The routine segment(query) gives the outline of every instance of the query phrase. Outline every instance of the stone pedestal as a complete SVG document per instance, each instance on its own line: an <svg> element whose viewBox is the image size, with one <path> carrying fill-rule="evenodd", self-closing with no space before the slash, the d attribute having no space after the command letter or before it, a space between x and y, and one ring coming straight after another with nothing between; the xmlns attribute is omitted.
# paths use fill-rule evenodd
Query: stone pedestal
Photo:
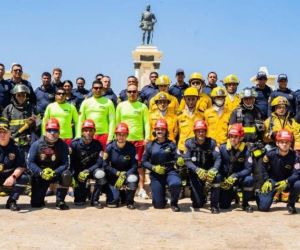
<svg viewBox="0 0 300 250"><path fill-rule="evenodd" d="M139 90L149 83L149 74L153 71L159 71L162 56L162 52L158 50L159 49L155 46L147 45L141 45L143 46L138 46L132 53L133 60L135 72L135 76L138 78L139 82Z"/></svg>
<svg viewBox="0 0 300 250"><path fill-rule="evenodd" d="M268 79L266 84L274 90L276 86L275 87L277 76L278 75L273 75L269 74L268 69L266 66L263 66L259 68L258 72L261 71L265 72L267 76ZM251 76L250 80L252 83L256 85L257 84L256 75L252 77Z"/></svg>

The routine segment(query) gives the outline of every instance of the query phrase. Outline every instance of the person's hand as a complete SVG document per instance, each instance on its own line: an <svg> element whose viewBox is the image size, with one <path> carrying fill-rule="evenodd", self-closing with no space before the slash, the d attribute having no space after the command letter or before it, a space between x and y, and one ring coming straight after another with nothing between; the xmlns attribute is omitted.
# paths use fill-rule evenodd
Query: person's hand
<svg viewBox="0 0 300 250"><path fill-rule="evenodd" d="M268 193L272 191L272 184L270 180L268 180L264 182L261 188L261 192L264 193Z"/></svg>
<svg viewBox="0 0 300 250"><path fill-rule="evenodd" d="M287 187L288 183L287 180L283 180L278 182L275 184L275 190L280 193L284 191Z"/></svg>
<svg viewBox="0 0 300 250"><path fill-rule="evenodd" d="M88 170L85 170L81 171L78 175L78 181L83 182L85 182L89 175L89 171Z"/></svg>
<svg viewBox="0 0 300 250"><path fill-rule="evenodd" d="M176 160L176 164L180 167L184 166L185 162L183 157L178 157L177 162Z"/></svg>
<svg viewBox="0 0 300 250"><path fill-rule="evenodd" d="M207 171L202 168L198 168L196 171L197 174L200 180L205 181L206 181L207 173Z"/></svg>
<svg viewBox="0 0 300 250"><path fill-rule="evenodd" d="M114 186L116 187L114 188L121 189L126 179L126 172L124 171L120 172L119 171L118 179L116 181Z"/></svg>
<svg viewBox="0 0 300 250"><path fill-rule="evenodd" d="M51 180L55 175L55 171L53 169L49 168L46 168L42 170L41 175L42 179L46 180L47 181Z"/></svg>
<svg viewBox="0 0 300 250"><path fill-rule="evenodd" d="M152 167L152 171L160 175L164 175L166 172L166 168L160 165L156 165Z"/></svg>
<svg viewBox="0 0 300 250"><path fill-rule="evenodd" d="M211 169L207 172L206 180L208 183L212 183L214 180L218 172L216 169L213 168Z"/></svg>

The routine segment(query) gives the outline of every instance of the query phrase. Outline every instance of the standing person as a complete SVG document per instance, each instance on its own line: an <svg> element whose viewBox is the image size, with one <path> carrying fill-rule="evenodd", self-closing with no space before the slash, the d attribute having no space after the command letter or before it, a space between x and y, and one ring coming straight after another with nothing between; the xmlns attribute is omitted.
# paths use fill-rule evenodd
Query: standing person
<svg viewBox="0 0 300 250"><path fill-rule="evenodd" d="M177 151L176 145L168 139L168 126L167 121L161 118L156 121L154 128L155 140L147 144L145 152L143 156L142 163L143 167L151 171L150 176L151 181L152 203L155 208L165 208L166 204L166 184L169 187L171 195L171 207L172 211L177 212L181 211L178 205L178 200L180 195L181 187L181 180L179 175L176 171L174 167L177 157L176 151ZM183 163L182 159L178 161L179 165L183 166L184 162Z"/></svg>
<svg viewBox="0 0 300 250"><path fill-rule="evenodd" d="M31 104L35 106L36 104L36 96L33 90L32 86L30 82L22 78L23 72L23 70L22 65L18 64L13 64L11 68L11 70L12 78L8 80L9 82L12 86L13 87L18 84L23 84L27 86L28 87L30 91L29 96L29 100Z"/></svg>
<svg viewBox="0 0 300 250"><path fill-rule="evenodd" d="M72 93L79 98L81 102L80 101L80 105L81 103L84 99L88 98L88 95L90 91L85 88L85 84L86 82L84 78L83 77L79 77L76 79L76 83L77 87L76 89L73 89Z"/></svg>
<svg viewBox="0 0 300 250"><path fill-rule="evenodd" d="M127 87L124 89L120 91L118 99L118 103L120 103L120 102L128 100L127 89L128 86L132 84L137 86L138 88L138 79L134 76L128 76L127 79Z"/></svg>
<svg viewBox="0 0 300 250"><path fill-rule="evenodd" d="M87 119L92 119L95 123L96 127L96 131L94 139L98 140L101 144L104 151L107 143L113 140L115 125L115 109L112 101L102 95L103 93L103 86L101 81L95 80L92 85L92 92L93 96L83 101L80 108L80 112L78 124L77 129L77 137L81 137L81 126L83 122Z"/></svg>
<svg viewBox="0 0 300 250"><path fill-rule="evenodd" d="M179 104L180 102L183 97L184 92L189 86L188 84L184 82L185 74L183 69L177 69L176 72L176 83L171 86L169 90L169 94L170 94L176 97L178 101Z"/></svg>
<svg viewBox="0 0 300 250"><path fill-rule="evenodd" d="M51 81L51 74L48 72L43 72L41 76L42 84L42 85L35 90L35 92L37 99L37 113L40 114L41 118L43 117L47 106L51 103L55 101L55 88L52 86Z"/></svg>
<svg viewBox="0 0 300 250"><path fill-rule="evenodd" d="M52 79L51 83L52 85L55 89L56 92L57 88L62 88L63 86L61 78L62 78L62 69L60 68L54 68L52 72Z"/></svg>
<svg viewBox="0 0 300 250"><path fill-rule="evenodd" d="M0 63L0 116L1 116L3 109L9 104L10 104L11 95L10 92L12 88L12 87L11 83L5 80L4 81L5 68L4 64Z"/></svg>
<svg viewBox="0 0 300 250"><path fill-rule="evenodd" d="M150 82L149 84L143 87L140 93L140 96L141 102L145 103L148 107L151 98L158 93L158 89L155 83L156 83L156 80L158 77L159 76L157 72L151 72L149 76Z"/></svg>
<svg viewBox="0 0 300 250"><path fill-rule="evenodd" d="M73 127L77 126L78 120L78 114L75 106L67 102L66 101L66 91L62 88L58 88L56 91L55 98L55 102L48 105L45 112L43 119L42 126L44 136L45 134L45 125L49 119L53 117L57 119L60 125L60 138L61 138L69 145L75 136L73 133Z"/></svg>
<svg viewBox="0 0 300 250"><path fill-rule="evenodd" d="M222 177L219 172L221 165L221 160L220 151L216 144L214 140L206 136L207 128L206 122L202 120L196 120L193 129L194 133L194 137L186 140L185 145L186 149L185 158L187 159L186 164L191 185L192 194L191 195L192 204L193 208L199 209L205 204L206 196L205 192L205 188L211 192L211 212L215 214L220 213L219 205L220 185ZM190 160L195 157L197 159L194 161Z"/></svg>
<svg viewBox="0 0 300 250"><path fill-rule="evenodd" d="M93 139L95 132L95 125L93 120L88 119L83 122L82 127L82 134L81 138L74 139L71 144L70 166L74 176L76 182L74 190L74 202L76 206L83 206L85 203L88 196L89 190L88 180L93 179L95 181L94 189L91 198L91 206L94 206L98 208L103 208L99 200L99 196L103 186L106 182L105 176L105 172L103 168L103 150L101 145L99 141Z"/></svg>
<svg viewBox="0 0 300 250"><path fill-rule="evenodd" d="M103 157L104 163L104 167L106 170L108 183L106 192L107 198L107 206L112 208L114 207L118 207L120 203L126 203L128 209L135 209L134 201L134 197L137 187L138 179L137 172L137 168L136 151L134 145L127 141L127 137L129 133L128 125L125 123L121 123L116 127L115 134L115 140L108 144L106 150Z"/></svg>
<svg viewBox="0 0 300 250"><path fill-rule="evenodd" d="M225 108L231 112L239 106L241 100L237 92L237 89L239 84L239 80L237 76L233 74L230 74L224 78L223 83L226 89L227 93L227 95L225 99Z"/></svg>
<svg viewBox="0 0 300 250"><path fill-rule="evenodd" d="M117 105L117 97L115 93L113 91L111 87L111 78L108 76L103 76L101 80L101 81L103 85L103 96L111 100L116 108Z"/></svg>
<svg viewBox="0 0 300 250"><path fill-rule="evenodd" d="M259 109L262 114L262 118L265 120L268 116L268 104L269 98L272 92L272 89L267 85L266 84L268 79L266 73L262 71L260 71L259 73L258 71L256 78L257 82L256 87L254 87L255 92L256 90L257 96L255 100L255 106Z"/></svg>
<svg viewBox="0 0 300 250"><path fill-rule="evenodd" d="M295 203L300 193L300 166L299 159L296 155L296 152L291 149L291 146L293 142L293 136L291 132L284 129L279 131L276 135L276 148L266 153L263 159L262 163L263 175L264 183L261 188L261 192L257 198L257 204L260 211L269 211L273 201L276 192L281 193L282 191L289 190L290 192L288 199L287 209L289 214L296 214L297 212L295 207Z"/></svg>
<svg viewBox="0 0 300 250"><path fill-rule="evenodd" d="M210 96L211 93L214 88L217 87L217 83L216 85L218 79L217 74L218 73L211 71L213 72L209 72L207 76L208 83L204 88L203 92L209 96Z"/></svg>
<svg viewBox="0 0 300 250"><path fill-rule="evenodd" d="M129 85L127 88L128 100L120 103L117 107L116 114L116 123L125 122L130 128L127 140L131 142L135 146L137 154L138 165L139 179L139 191L138 195L143 198L147 198L146 192L144 188L144 177L145 173L143 168L141 168L141 162L145 144L149 141L150 137L149 113L146 105L142 103L137 100L138 96L138 90L136 85Z"/></svg>
<svg viewBox="0 0 300 250"><path fill-rule="evenodd" d="M228 134L229 140L220 146L220 151L222 162L221 173L224 179L221 185L220 200L219 204L221 209L227 209L231 207L232 200L236 197L236 193L238 188L242 188L243 194L242 209L249 213L253 213L253 208L248 203L253 194L253 178L251 175L253 168L253 162L251 152L247 149L246 145L243 141L244 134L244 130L241 124L233 124L230 128Z"/></svg>
<svg viewBox="0 0 300 250"><path fill-rule="evenodd" d="M20 152L18 148L10 137L11 133L9 129L9 121L1 116L0 121L0 182L0 189L6 190L4 191L10 194L6 204L6 208L12 211L16 211L21 210L17 204L18 199L20 194L25 190L25 185L27 184L28 180L24 173L26 167L24 157Z"/></svg>
<svg viewBox="0 0 300 250"><path fill-rule="evenodd" d="M66 93L66 102L67 102L75 106L77 111L79 111L80 107L81 101L77 96L73 94L72 89L73 91L73 85L72 81L68 80L65 80L62 84L64 89Z"/></svg>
<svg viewBox="0 0 300 250"><path fill-rule="evenodd" d="M59 138L59 134L60 128L58 120L54 118L50 118L46 123L45 128L45 135L31 145L28 158L28 166L32 173L32 184L31 206L35 208L39 208L45 206L44 199L48 188L51 183L59 183L56 195L56 208L62 210L68 210L69 208L65 202L67 191L72 181L71 171L67 170L68 166L68 145L63 140Z"/></svg>

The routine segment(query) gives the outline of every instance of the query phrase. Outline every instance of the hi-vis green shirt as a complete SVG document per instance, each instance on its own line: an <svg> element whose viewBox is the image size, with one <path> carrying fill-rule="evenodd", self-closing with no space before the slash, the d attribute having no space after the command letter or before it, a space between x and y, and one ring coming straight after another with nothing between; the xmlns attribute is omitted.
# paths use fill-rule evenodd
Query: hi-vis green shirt
<svg viewBox="0 0 300 250"><path fill-rule="evenodd" d="M51 118L55 118L59 121L60 129L60 138L65 139L71 139L76 135L73 135L73 129L76 125L78 121L78 114L75 106L71 104L66 102L60 104L56 102L55 102L48 105L45 111L43 120L42 125L42 131L44 135L45 133L45 125L47 121Z"/></svg>
<svg viewBox="0 0 300 250"><path fill-rule="evenodd" d="M108 141L111 141L113 139L115 126L115 110L113 102L109 99L105 97L96 98L94 97L90 97L82 102L79 113L79 120L77 128L77 137L81 137L81 127L83 122L87 119L91 119L94 121L96 128L96 135L108 134Z"/></svg>
<svg viewBox="0 0 300 250"><path fill-rule="evenodd" d="M116 110L116 123L119 124L120 122L124 122L128 125L129 129L129 134L127 139L130 141L135 141L148 140L150 136L149 113L148 109L146 105L138 101L134 102L124 101L120 103L119 103Z"/></svg>

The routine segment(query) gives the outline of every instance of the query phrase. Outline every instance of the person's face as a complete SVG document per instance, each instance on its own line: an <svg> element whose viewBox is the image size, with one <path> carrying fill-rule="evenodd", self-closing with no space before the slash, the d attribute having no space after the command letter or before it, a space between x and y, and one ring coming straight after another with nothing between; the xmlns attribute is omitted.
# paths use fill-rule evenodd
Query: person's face
<svg viewBox="0 0 300 250"><path fill-rule="evenodd" d="M127 86L132 85L136 85L137 87L138 84L137 79L132 77L129 77L127 80Z"/></svg>
<svg viewBox="0 0 300 250"><path fill-rule="evenodd" d="M94 84L92 90L93 96L97 98L101 97L103 88L102 84L96 83L98 84Z"/></svg>
<svg viewBox="0 0 300 250"><path fill-rule="evenodd" d="M13 66L12 70L11 74L12 73L13 78L21 78L22 76L22 72L23 74L22 68L18 66Z"/></svg>
<svg viewBox="0 0 300 250"><path fill-rule="evenodd" d="M65 89L66 94L70 94L72 90L72 87L70 83L66 83L63 85L64 91Z"/></svg>
<svg viewBox="0 0 300 250"><path fill-rule="evenodd" d="M56 82L60 81L62 76L62 73L59 71L54 71L53 74L53 78L55 81Z"/></svg>
<svg viewBox="0 0 300 250"><path fill-rule="evenodd" d="M283 80L282 80L278 82L279 89L286 89L287 87L287 81Z"/></svg>
<svg viewBox="0 0 300 250"><path fill-rule="evenodd" d="M151 84L155 85L156 80L158 77L158 75L153 73L154 74L150 74L150 78L149 76Z"/></svg>
<svg viewBox="0 0 300 250"><path fill-rule="evenodd" d="M280 140L282 141L277 141L276 144L277 146L282 152L287 153L291 147L291 142L286 140Z"/></svg>
<svg viewBox="0 0 300 250"><path fill-rule="evenodd" d="M255 102L255 98L253 97L247 97L243 98L243 103L244 103L246 107L253 107L253 106Z"/></svg>
<svg viewBox="0 0 300 250"><path fill-rule="evenodd" d="M183 82L185 77L184 73L178 73L176 76L177 83L178 82Z"/></svg>
<svg viewBox="0 0 300 250"><path fill-rule="evenodd" d="M166 137L167 130L163 128L156 128L155 130L156 136L158 139L163 139L161 138L165 139Z"/></svg>
<svg viewBox="0 0 300 250"><path fill-rule="evenodd" d="M230 135L228 136L230 141L231 146L235 148L239 145L242 140L242 138L236 135Z"/></svg>
<svg viewBox="0 0 300 250"><path fill-rule="evenodd" d="M211 85L215 85L217 81L217 75L213 73L211 73L209 74L207 80L208 78L208 83Z"/></svg>
<svg viewBox="0 0 300 250"><path fill-rule="evenodd" d="M5 73L5 67L4 67L0 65L0 79L2 79Z"/></svg>
<svg viewBox="0 0 300 250"><path fill-rule="evenodd" d="M133 102L137 100L138 96L138 90L136 86L134 85L130 85L129 87L128 85L127 92L128 100L131 102Z"/></svg>
<svg viewBox="0 0 300 250"><path fill-rule="evenodd" d="M78 89L80 89L84 88L85 84L85 83L82 79L78 79L76 83Z"/></svg>
<svg viewBox="0 0 300 250"><path fill-rule="evenodd" d="M20 104L21 105L25 103L26 99L26 93L24 92L20 92L22 93L16 93L15 97L19 105Z"/></svg>
<svg viewBox="0 0 300 250"><path fill-rule="evenodd" d="M62 90L58 90L55 95L55 98L56 102L61 103L65 102L66 96L66 92Z"/></svg>
<svg viewBox="0 0 300 250"><path fill-rule="evenodd" d="M284 116L286 114L287 110L286 105L276 105L275 108L275 113L280 116Z"/></svg>
<svg viewBox="0 0 300 250"><path fill-rule="evenodd" d="M204 85L204 84L205 83L200 80L192 80L190 85L192 86L190 87L194 87L198 89L198 91L201 91Z"/></svg>
<svg viewBox="0 0 300 250"><path fill-rule="evenodd" d="M205 141L206 135L206 130L202 129L201 129L194 131L195 135L195 136L198 142L203 143Z"/></svg>
<svg viewBox="0 0 300 250"><path fill-rule="evenodd" d="M267 79L263 78L264 79L259 79L257 80L257 84L259 88L264 88L266 85Z"/></svg>
<svg viewBox="0 0 300 250"><path fill-rule="evenodd" d="M127 133L116 133L116 138L117 142L122 144L125 143L128 135Z"/></svg>
<svg viewBox="0 0 300 250"><path fill-rule="evenodd" d="M157 106L160 111L166 111L168 107L169 103L167 100L160 100L156 101Z"/></svg>
<svg viewBox="0 0 300 250"><path fill-rule="evenodd" d="M95 134L95 129L91 128L83 128L82 131L82 136L84 141L88 143L91 142Z"/></svg>
<svg viewBox="0 0 300 250"><path fill-rule="evenodd" d="M44 75L42 78L42 85L46 87L50 85L51 83L51 77Z"/></svg>
<svg viewBox="0 0 300 250"><path fill-rule="evenodd" d="M52 143L57 141L59 137L59 130L53 129L47 129L46 132L46 140L47 140Z"/></svg>
<svg viewBox="0 0 300 250"><path fill-rule="evenodd" d="M195 108L198 98L199 97L193 96L185 96L184 98L187 106L191 109L191 108Z"/></svg>
<svg viewBox="0 0 300 250"><path fill-rule="evenodd" d="M111 84L110 82L110 78L106 77L103 77L101 81L103 85L103 88L106 89L110 88Z"/></svg>
<svg viewBox="0 0 300 250"><path fill-rule="evenodd" d="M222 107L224 105L225 101L225 97L219 96L214 98L213 97L213 101L218 107Z"/></svg>
<svg viewBox="0 0 300 250"><path fill-rule="evenodd" d="M0 130L0 145L3 146L7 146L9 142L11 133L10 132L9 130L6 130L2 128Z"/></svg>
<svg viewBox="0 0 300 250"><path fill-rule="evenodd" d="M169 86L170 85L158 85L158 88L159 92L168 92Z"/></svg>
<svg viewBox="0 0 300 250"><path fill-rule="evenodd" d="M235 83L229 83L225 85L226 89L229 94L235 94L237 91L237 86L239 86Z"/></svg>

